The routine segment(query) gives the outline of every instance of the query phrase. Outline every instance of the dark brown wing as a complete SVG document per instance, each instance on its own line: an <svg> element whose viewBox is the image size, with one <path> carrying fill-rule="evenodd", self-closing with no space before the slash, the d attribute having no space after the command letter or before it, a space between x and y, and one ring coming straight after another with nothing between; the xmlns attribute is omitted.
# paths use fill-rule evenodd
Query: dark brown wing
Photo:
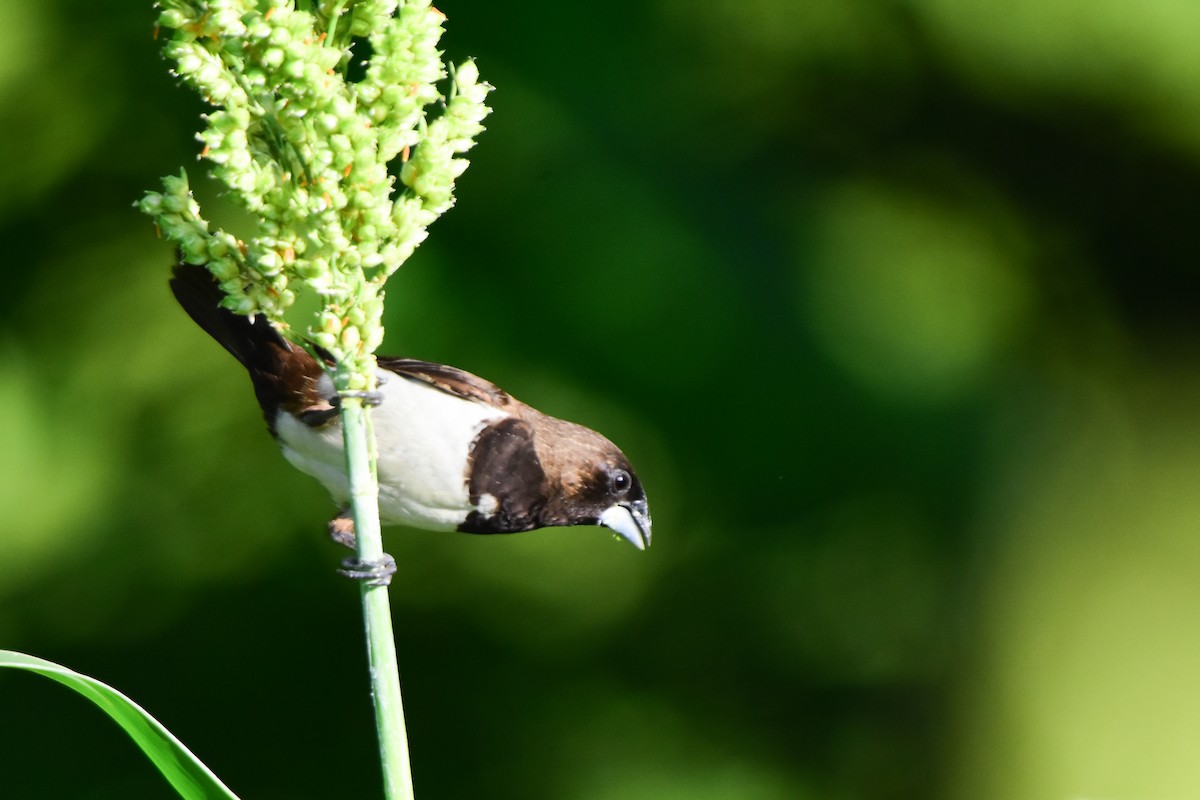
<svg viewBox="0 0 1200 800"><path fill-rule="evenodd" d="M415 359L379 357L377 362L381 368L401 376L421 381L450 394L504 410L511 410L520 403L506 392L491 382L455 367Z"/></svg>

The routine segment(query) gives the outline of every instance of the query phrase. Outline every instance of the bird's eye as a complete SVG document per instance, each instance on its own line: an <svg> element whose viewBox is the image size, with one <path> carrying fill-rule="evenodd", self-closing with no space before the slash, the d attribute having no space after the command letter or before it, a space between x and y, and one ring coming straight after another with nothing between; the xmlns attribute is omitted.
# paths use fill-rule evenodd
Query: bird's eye
<svg viewBox="0 0 1200 800"><path fill-rule="evenodd" d="M631 475L626 471L622 469L617 469L611 474L610 479L611 488L615 493L622 494L628 491L632 486L633 481Z"/></svg>

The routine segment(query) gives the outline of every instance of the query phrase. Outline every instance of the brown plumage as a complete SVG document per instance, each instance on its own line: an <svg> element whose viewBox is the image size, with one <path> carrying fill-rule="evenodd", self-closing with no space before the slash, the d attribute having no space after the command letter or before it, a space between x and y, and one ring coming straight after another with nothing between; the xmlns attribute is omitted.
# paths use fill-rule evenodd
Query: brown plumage
<svg viewBox="0 0 1200 800"><path fill-rule="evenodd" d="M523 403L489 381L454 367L414 359L379 357L381 404L373 411L379 452L380 508L383 521L433 529L452 529L472 533L510 533L551 526L604 525L642 549L650 543L651 521L642 486L625 455L607 439L588 428L547 415ZM220 307L222 292L204 268L180 263L175 269L170 287L186 312L248 370L268 427L293 465L320 480L339 503L348 497L336 394L322 364L302 348L289 343L261 316L250 320ZM344 542L350 537L345 520L336 520L335 538Z"/></svg>

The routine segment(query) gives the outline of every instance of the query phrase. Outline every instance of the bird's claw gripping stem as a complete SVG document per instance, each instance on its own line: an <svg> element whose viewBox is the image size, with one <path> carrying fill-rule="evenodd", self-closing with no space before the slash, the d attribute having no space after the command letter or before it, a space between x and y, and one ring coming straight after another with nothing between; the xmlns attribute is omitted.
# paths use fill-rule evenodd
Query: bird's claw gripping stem
<svg viewBox="0 0 1200 800"><path fill-rule="evenodd" d="M395 559L385 552L379 561L361 561L355 557L350 557L342 561L342 569L338 570L339 574L352 579L366 581L368 586L386 586L390 584L391 580L397 569Z"/></svg>

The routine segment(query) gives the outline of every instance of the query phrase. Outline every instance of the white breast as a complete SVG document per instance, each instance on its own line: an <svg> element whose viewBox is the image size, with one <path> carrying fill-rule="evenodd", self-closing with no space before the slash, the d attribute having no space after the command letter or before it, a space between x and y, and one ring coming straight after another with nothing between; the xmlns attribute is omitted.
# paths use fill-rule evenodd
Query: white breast
<svg viewBox="0 0 1200 800"><path fill-rule="evenodd" d="M385 524L402 524L434 530L453 530L474 508L469 500L465 470L471 445L481 429L506 415L495 409L450 395L421 382L388 373L382 386L383 402L372 410L377 443L381 518ZM276 420L276 432L285 456L296 468L318 479L338 503L345 503L349 496L345 468L341 426L335 423L316 431L282 410Z"/></svg>

